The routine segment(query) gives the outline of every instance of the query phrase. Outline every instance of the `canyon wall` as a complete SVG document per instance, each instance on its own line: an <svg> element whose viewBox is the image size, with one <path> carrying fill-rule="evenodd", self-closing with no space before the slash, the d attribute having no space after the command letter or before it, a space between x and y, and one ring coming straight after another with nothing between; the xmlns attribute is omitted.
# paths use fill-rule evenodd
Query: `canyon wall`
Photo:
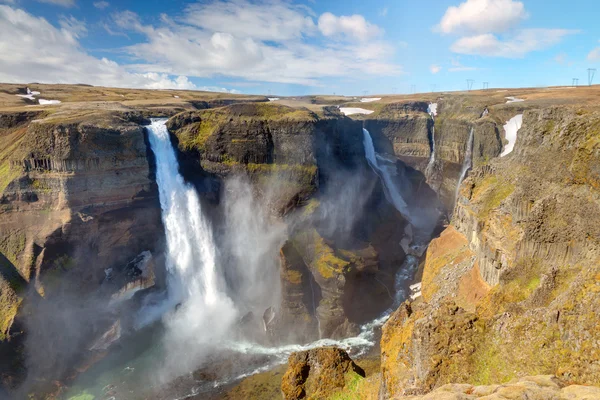
<svg viewBox="0 0 600 400"><path fill-rule="evenodd" d="M555 375L567 382L599 385L597 313L600 270L600 231L597 222L600 217L600 109L569 106L531 109L525 112L514 151L506 157L480 162L461 186L451 225L430 245L426 257L422 280L422 298L397 310L384 327L382 341L381 393L386 399L396 395L422 394L448 383L456 382L483 385L506 382L516 378L542 374Z"/></svg>

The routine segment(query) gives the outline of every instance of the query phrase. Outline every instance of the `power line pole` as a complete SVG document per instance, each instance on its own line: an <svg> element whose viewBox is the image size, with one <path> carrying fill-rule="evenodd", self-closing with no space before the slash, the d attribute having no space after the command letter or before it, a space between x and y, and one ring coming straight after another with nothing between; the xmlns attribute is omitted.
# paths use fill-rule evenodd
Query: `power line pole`
<svg viewBox="0 0 600 400"><path fill-rule="evenodd" d="M432 88L431 92L434 93L432 92L436 92L437 88L437 84L432 84Z"/></svg>
<svg viewBox="0 0 600 400"><path fill-rule="evenodd" d="M397 87L393 87L392 90L392 91L395 95L397 92Z"/></svg>
<svg viewBox="0 0 600 400"><path fill-rule="evenodd" d="M473 79L467 79L467 90L470 91L471 91L474 81Z"/></svg>
<svg viewBox="0 0 600 400"><path fill-rule="evenodd" d="M589 68L588 71L588 82L589 86L591 86L593 82L594 77L596 72L596 69L594 68Z"/></svg>
<svg viewBox="0 0 600 400"><path fill-rule="evenodd" d="M573 87L577 87L578 85L578 83L579 79L577 78L573 78L572 85Z"/></svg>
<svg viewBox="0 0 600 400"><path fill-rule="evenodd" d="M489 89L489 82L483 82L483 87L482 85L483 90L485 90Z"/></svg>
<svg viewBox="0 0 600 400"><path fill-rule="evenodd" d="M414 85L411 85L411 90L412 94L416 94L416 85L412 84Z"/></svg>

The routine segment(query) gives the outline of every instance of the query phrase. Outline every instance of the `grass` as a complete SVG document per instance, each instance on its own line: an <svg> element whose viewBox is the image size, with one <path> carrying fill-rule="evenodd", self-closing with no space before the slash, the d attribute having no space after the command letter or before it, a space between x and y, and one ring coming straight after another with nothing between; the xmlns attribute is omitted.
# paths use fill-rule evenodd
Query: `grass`
<svg viewBox="0 0 600 400"><path fill-rule="evenodd" d="M11 168L10 163L10 158L15 152L25 136L26 130L24 129L18 129L10 134L3 136L0 143L6 147L0 149L0 194L4 191L9 184L22 173L16 168Z"/></svg>
<svg viewBox="0 0 600 400"><path fill-rule="evenodd" d="M362 400L363 398L361 395L360 391L362 384L365 379L361 376L353 371L347 373L345 377L346 382L345 386L343 390L336 393L329 397L329 400Z"/></svg>

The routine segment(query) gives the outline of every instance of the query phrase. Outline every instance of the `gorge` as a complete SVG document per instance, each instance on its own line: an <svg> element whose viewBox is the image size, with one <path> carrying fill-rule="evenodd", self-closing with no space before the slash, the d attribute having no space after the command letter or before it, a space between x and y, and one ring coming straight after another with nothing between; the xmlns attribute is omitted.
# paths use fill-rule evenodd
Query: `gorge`
<svg viewBox="0 0 600 400"><path fill-rule="evenodd" d="M362 101L309 97L301 100L196 92L132 91L126 95L151 98L140 103L123 101L117 91L65 86L30 85L61 103L29 107L20 99L0 107L0 267L0 347L2 396L67 399L297 398L368 399L424 395L452 383L472 385L470 390L514 390L505 382L534 382L526 390L578 391L576 384L599 385L595 362L595 317L600 210L598 196L598 110L592 101L573 103L564 90L520 89L511 94L527 101L506 103L505 92L442 93L417 96L384 96ZM2 85L3 93L14 98L26 88L18 85ZM520 115L523 124L512 134L504 124ZM347 116L338 108L367 108L372 112ZM87 102L75 101L78 90L86 90ZM585 95L594 99L600 92L592 87ZM556 375L544 380L533 375Z"/></svg>

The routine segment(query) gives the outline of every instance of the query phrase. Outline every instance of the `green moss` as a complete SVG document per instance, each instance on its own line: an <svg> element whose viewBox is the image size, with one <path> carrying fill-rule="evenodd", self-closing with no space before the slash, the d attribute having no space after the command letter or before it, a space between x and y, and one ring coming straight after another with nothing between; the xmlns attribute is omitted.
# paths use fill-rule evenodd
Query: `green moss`
<svg viewBox="0 0 600 400"><path fill-rule="evenodd" d="M531 259L522 259L514 266L502 277L500 285L495 286L490 293L489 299L491 303L490 306L494 309L496 313L501 312L509 308L511 304L518 303L530 297L540 285L540 275L542 268L541 260L529 258Z"/></svg>
<svg viewBox="0 0 600 400"><path fill-rule="evenodd" d="M473 361L474 372L472 379L469 383L476 385L484 385L497 384L507 382L515 378L514 366L507 362L503 356L503 350L493 341L488 341L485 345L481 345L479 351L474 354Z"/></svg>
<svg viewBox="0 0 600 400"><path fill-rule="evenodd" d="M292 243L296 248L306 262L313 268L317 270L324 279L330 279L335 277L339 274L344 273L349 266L350 262L341 258L333 250L318 233L315 229L298 233L292 240Z"/></svg>
<svg viewBox="0 0 600 400"><path fill-rule="evenodd" d="M305 216L309 216L315 213L315 212L318 208L320 205L320 201L316 199L313 198L308 201L308 203L303 207L302 211L302 215Z"/></svg>
<svg viewBox="0 0 600 400"><path fill-rule="evenodd" d="M7 282L3 281L0 275L0 342L6 340L8 332L17 313L22 300L14 291Z"/></svg>
<svg viewBox="0 0 600 400"><path fill-rule="evenodd" d="M68 400L94 400L95 398L95 396L91 394L86 391L84 391L84 392L78 395L70 397L69 398Z"/></svg>
<svg viewBox="0 0 600 400"><path fill-rule="evenodd" d="M15 266L19 266L19 257L25 249L26 243L26 237L24 233L20 231L15 231L8 233L5 237L0 239L0 252Z"/></svg>
<svg viewBox="0 0 600 400"><path fill-rule="evenodd" d="M0 147L0 194L4 191L9 184L21 174L20 170L16 168L11 168L10 163L10 157L13 156L23 139L24 131L20 130L2 138L0 146L4 145L4 148Z"/></svg>
<svg viewBox="0 0 600 400"><path fill-rule="evenodd" d="M317 115L306 109L300 108L293 108L285 106L268 103L248 103L244 104L236 104L219 108L203 110L198 112L201 121L189 125L180 130L177 134L180 142L180 146L185 150L196 150L203 151L208 139L217 132L231 122L240 123L247 123L258 120L267 122L272 121L315 121L318 119ZM232 140L232 143L245 143L253 141L253 139L242 139L238 138Z"/></svg>
<svg viewBox="0 0 600 400"><path fill-rule="evenodd" d="M329 397L329 400L362 400L360 389L362 382L363 384L364 378L353 371L351 371L345 375L345 379L346 383L344 389L336 393Z"/></svg>
<svg viewBox="0 0 600 400"><path fill-rule="evenodd" d="M484 219L488 217L490 212L496 208L499 207L503 200L504 200L514 192L515 186L511 183L505 181L495 175L489 175L476 185L473 191L473 201L478 205L478 215L479 219Z"/></svg>

